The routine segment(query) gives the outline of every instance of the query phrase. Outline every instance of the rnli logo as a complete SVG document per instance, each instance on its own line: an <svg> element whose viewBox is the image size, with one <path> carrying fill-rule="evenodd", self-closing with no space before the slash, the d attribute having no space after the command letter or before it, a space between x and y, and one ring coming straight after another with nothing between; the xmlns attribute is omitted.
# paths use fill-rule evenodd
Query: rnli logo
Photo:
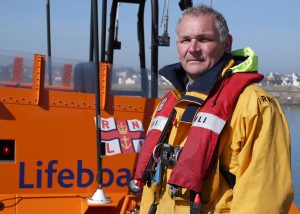
<svg viewBox="0 0 300 214"><path fill-rule="evenodd" d="M105 143L106 155L113 155L121 153L128 154L134 152L139 152L144 141L145 135L143 126L141 121L135 119L131 120L116 120L112 118L101 118L100 124L101 130L101 141Z"/></svg>
<svg viewBox="0 0 300 214"><path fill-rule="evenodd" d="M270 104L274 106L276 108L278 108L276 102L272 97L266 96L260 96L260 103L265 104Z"/></svg>

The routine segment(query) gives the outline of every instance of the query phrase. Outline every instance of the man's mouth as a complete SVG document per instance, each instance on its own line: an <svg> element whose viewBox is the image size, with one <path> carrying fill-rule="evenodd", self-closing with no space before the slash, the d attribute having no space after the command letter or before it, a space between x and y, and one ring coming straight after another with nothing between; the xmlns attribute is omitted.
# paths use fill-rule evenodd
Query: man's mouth
<svg viewBox="0 0 300 214"><path fill-rule="evenodd" d="M187 61L188 62L199 62L200 63L205 61L205 58L203 57L198 58L191 57L187 58L186 62Z"/></svg>
<svg viewBox="0 0 300 214"><path fill-rule="evenodd" d="M194 63L192 62L199 63L204 62L204 59L188 59L187 62L191 62Z"/></svg>

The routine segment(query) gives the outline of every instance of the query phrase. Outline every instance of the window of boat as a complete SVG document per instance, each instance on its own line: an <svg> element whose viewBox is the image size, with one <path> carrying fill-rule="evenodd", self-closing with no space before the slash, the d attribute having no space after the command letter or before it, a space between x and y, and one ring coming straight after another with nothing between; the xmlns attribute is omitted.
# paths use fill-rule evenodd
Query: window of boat
<svg viewBox="0 0 300 214"><path fill-rule="evenodd" d="M73 59L60 58L52 57L48 57L46 61L45 70L46 70L45 77L45 88L51 90L75 91L75 82L74 84L77 66L77 65L83 63L82 61Z"/></svg>
<svg viewBox="0 0 300 214"><path fill-rule="evenodd" d="M52 57L47 57L45 67L45 89L50 90L59 90L86 93L95 93L96 84L95 71L95 64L92 62L86 62L78 60ZM151 89L151 71L146 68L141 68L115 64L111 66L110 73L110 95L121 96L150 97ZM32 88L33 78L34 54L24 53L12 51L0 50L0 86L16 87L23 88ZM158 89L159 97L163 96L165 92L171 89L171 86L166 79L159 76L158 81Z"/></svg>
<svg viewBox="0 0 300 214"><path fill-rule="evenodd" d="M130 96L145 97L149 97L150 83L150 72L148 69L131 67L122 65L112 65L110 69L110 95L119 96ZM90 62L83 62L85 63L80 63L75 66L74 81L74 90L83 93L95 93L96 82L95 81L95 64Z"/></svg>
<svg viewBox="0 0 300 214"><path fill-rule="evenodd" d="M110 95L119 96L129 96L142 97L149 98L151 93L151 71L146 68L142 68L127 66L126 65L112 64L110 71ZM83 62L85 63L80 63L75 66L74 83L74 90L83 93L95 93L95 67L94 63L88 62ZM158 94L160 98L168 91L172 89L171 85L166 79L159 75L158 78Z"/></svg>
<svg viewBox="0 0 300 214"><path fill-rule="evenodd" d="M113 64L111 70L111 89L110 91L111 95L130 96L149 97L150 89L150 83L151 77L150 70L145 68L129 67L130 66L121 65L117 65Z"/></svg>
<svg viewBox="0 0 300 214"><path fill-rule="evenodd" d="M33 62L34 58L33 54L19 52L4 50L0 50L0 86L17 87L25 87L32 88L33 68Z"/></svg>

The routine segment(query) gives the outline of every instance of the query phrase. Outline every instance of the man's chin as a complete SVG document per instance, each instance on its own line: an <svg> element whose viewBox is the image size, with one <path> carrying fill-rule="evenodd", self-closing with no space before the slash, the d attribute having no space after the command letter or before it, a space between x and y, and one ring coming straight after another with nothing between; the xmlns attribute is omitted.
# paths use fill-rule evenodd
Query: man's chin
<svg viewBox="0 0 300 214"><path fill-rule="evenodd" d="M194 81L207 72L203 71L201 72L196 72L198 73L195 72L191 73L187 72L188 78L189 76L190 81L193 80Z"/></svg>
<svg viewBox="0 0 300 214"><path fill-rule="evenodd" d="M201 66L202 67L196 66L189 66L185 69L188 74L192 76L200 76L205 73L206 73L207 69L206 69Z"/></svg>

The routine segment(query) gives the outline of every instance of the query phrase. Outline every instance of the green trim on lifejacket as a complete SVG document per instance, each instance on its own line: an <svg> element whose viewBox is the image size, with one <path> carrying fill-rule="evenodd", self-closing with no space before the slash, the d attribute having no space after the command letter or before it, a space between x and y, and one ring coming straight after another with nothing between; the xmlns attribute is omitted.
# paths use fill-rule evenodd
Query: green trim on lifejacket
<svg viewBox="0 0 300 214"><path fill-rule="evenodd" d="M251 48L247 47L247 48L236 50L231 52L231 53L233 57L237 56L241 56L246 57L248 58L243 62L239 64L232 67L231 69L233 73L242 72L257 72L258 70L258 57L254 51Z"/></svg>

